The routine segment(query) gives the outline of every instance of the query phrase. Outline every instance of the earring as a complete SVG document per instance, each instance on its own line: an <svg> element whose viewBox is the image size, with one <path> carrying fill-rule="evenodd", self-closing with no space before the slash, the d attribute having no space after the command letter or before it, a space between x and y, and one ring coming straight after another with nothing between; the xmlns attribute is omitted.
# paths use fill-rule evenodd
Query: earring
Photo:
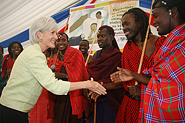
<svg viewBox="0 0 185 123"><path fill-rule="evenodd" d="M172 12L171 14L171 10L169 10L169 14L171 17Z"/></svg>

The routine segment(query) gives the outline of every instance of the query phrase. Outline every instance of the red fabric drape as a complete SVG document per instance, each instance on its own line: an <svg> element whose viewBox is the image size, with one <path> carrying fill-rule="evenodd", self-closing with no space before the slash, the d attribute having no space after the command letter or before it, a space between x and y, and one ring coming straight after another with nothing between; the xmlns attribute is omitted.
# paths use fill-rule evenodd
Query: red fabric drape
<svg viewBox="0 0 185 123"><path fill-rule="evenodd" d="M55 71L58 72L60 71L62 66L64 66L66 70L68 77L68 81L73 82L83 81L88 79L88 76L87 71L85 65L84 58L81 52L75 48L68 46L65 53L64 57L64 61L60 61L58 58L56 62L56 67ZM72 115L78 115L78 118L80 118L82 117L82 113L85 109L85 98L83 96L83 91L81 90L78 90L74 91L69 91L71 104L72 108ZM56 58L56 54L53 59L52 57L48 62L49 65L53 65Z"/></svg>
<svg viewBox="0 0 185 123"><path fill-rule="evenodd" d="M12 69L14 62L11 58L11 57L8 53L6 56L5 54L2 64L2 72L1 76L3 77L6 73L6 72L8 69Z"/></svg>

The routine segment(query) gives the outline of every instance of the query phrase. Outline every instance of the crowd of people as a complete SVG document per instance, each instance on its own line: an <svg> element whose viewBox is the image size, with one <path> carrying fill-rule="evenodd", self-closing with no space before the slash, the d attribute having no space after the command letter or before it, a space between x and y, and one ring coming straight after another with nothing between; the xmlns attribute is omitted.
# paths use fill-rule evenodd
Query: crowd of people
<svg viewBox="0 0 185 123"><path fill-rule="evenodd" d="M149 28L149 31L140 74L138 70L149 23L149 19L146 13L140 8L134 8L130 9L122 15L121 22L123 28L123 32L127 38L127 42L121 53L115 38L115 33L112 27L105 25L98 28L97 39L100 50L96 51L92 56L88 54L89 46L89 41L83 39L80 43L78 49L69 46L69 38L67 34L63 32L57 32L58 26L55 20L50 17L41 17L33 22L29 30L29 38L31 45L23 50L23 46L17 41L10 43L8 47L9 54L3 56L3 47L0 46L0 67L1 71L0 84L1 93L0 102L0 122L3 123L88 123L133 123L178 122L185 122L185 84L185 12L185 0L156 0L152 6L155 26L160 36L153 35Z"/></svg>

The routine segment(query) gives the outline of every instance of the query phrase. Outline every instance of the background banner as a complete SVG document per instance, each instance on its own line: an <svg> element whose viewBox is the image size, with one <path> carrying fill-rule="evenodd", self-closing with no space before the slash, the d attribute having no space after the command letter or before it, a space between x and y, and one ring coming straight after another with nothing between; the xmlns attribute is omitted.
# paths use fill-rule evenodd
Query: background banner
<svg viewBox="0 0 185 123"><path fill-rule="evenodd" d="M78 46L81 40L84 39L88 40L91 46L93 40L96 32L97 32L99 27L103 25L107 25L111 26L114 30L116 35L115 35L119 48L122 50L127 40L124 34L123 33L121 22L121 18L123 14L131 8L138 7L139 7L139 0L132 1L130 0L125 0L123 3L123 0L116 0L114 1L104 2L102 3L94 4L72 8L70 10L70 14L68 30L69 40L69 45L78 48ZM100 49L96 41L94 45L91 53L93 53L98 50Z"/></svg>

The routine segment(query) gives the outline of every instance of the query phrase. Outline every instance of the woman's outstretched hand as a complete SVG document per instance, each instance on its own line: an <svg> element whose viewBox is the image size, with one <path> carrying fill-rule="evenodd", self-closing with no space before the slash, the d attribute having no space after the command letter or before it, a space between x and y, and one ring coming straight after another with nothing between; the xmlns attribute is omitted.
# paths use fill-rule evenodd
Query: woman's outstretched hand
<svg viewBox="0 0 185 123"><path fill-rule="evenodd" d="M88 80L87 85L87 89L88 89L100 95L104 95L107 94L106 90L102 85L95 81L93 81L92 77L91 80Z"/></svg>

